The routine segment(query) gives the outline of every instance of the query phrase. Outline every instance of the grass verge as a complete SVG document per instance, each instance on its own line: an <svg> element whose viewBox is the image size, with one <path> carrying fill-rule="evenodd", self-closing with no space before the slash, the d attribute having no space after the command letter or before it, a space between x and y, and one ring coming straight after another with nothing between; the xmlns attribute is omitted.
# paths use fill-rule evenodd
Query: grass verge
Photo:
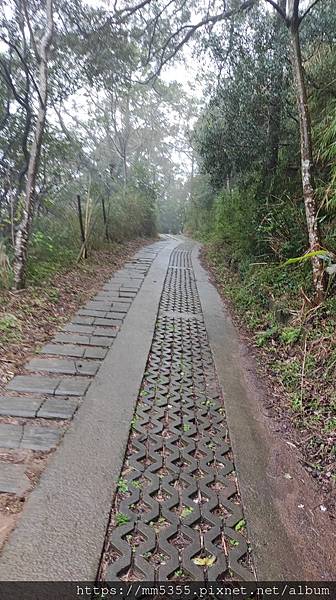
<svg viewBox="0 0 336 600"><path fill-rule="evenodd" d="M238 271L231 268L225 246L217 242L209 242L203 248L203 259L210 270L222 296L231 311L235 323L247 333L258 363L269 377L274 393L272 407L276 417L290 422L290 434L302 453L306 467L314 477L318 479L328 491L336 487L336 390L335 386L336 364L336 297L331 297L318 307L310 306L303 291L310 277L309 265L283 268L268 264L247 264Z"/></svg>

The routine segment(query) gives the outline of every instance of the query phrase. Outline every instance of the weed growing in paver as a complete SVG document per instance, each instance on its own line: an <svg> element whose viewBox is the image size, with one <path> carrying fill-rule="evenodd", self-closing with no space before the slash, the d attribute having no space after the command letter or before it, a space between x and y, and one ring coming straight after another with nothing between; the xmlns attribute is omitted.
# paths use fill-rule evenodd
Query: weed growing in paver
<svg viewBox="0 0 336 600"><path fill-rule="evenodd" d="M182 510L181 515L181 517L184 518L188 516L193 513L194 509L191 507L186 507Z"/></svg>
<svg viewBox="0 0 336 600"><path fill-rule="evenodd" d="M116 526L120 526L125 524L129 522L130 520L128 516L122 513L117 513L115 516L115 518Z"/></svg>
<svg viewBox="0 0 336 600"><path fill-rule="evenodd" d="M210 556L202 557L196 557L192 559L194 563L195 564L199 566L210 567L216 562L216 557L212 555L208 555Z"/></svg>
<svg viewBox="0 0 336 600"><path fill-rule="evenodd" d="M133 431L138 420L137 416L134 416L131 421L131 428Z"/></svg>
<svg viewBox="0 0 336 600"><path fill-rule="evenodd" d="M184 424L183 425L183 430L184 432L188 432L191 429L190 424L186 423Z"/></svg>
<svg viewBox="0 0 336 600"><path fill-rule="evenodd" d="M244 519L243 519L241 520L236 524L235 529L237 532L243 529L244 527L245 529L246 523Z"/></svg>
<svg viewBox="0 0 336 600"><path fill-rule="evenodd" d="M120 478L118 482L118 491L122 493L127 493L129 490L128 484L126 480L122 478Z"/></svg>
<svg viewBox="0 0 336 600"><path fill-rule="evenodd" d="M131 483L130 485L135 488L137 489L141 489L141 483L138 481L136 480L132 482Z"/></svg>
<svg viewBox="0 0 336 600"><path fill-rule="evenodd" d="M231 539L229 541L230 546L238 546L239 544L240 543L235 540Z"/></svg>

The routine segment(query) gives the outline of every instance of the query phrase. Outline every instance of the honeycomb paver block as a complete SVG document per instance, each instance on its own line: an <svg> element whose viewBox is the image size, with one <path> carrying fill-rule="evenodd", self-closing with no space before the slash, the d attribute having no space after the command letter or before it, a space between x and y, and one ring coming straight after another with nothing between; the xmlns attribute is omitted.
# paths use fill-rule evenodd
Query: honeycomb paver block
<svg viewBox="0 0 336 600"><path fill-rule="evenodd" d="M23 448L39 451L47 451L55 447L58 443L63 432L59 429L52 428L48 426L42 427L37 426L33 425L32 426L26 425L24 429L23 435L20 447Z"/></svg>
<svg viewBox="0 0 336 600"><path fill-rule="evenodd" d="M46 394L54 394L56 389L60 383L60 379L37 375L18 375L7 385L7 389L16 391L20 392L24 392Z"/></svg>
<svg viewBox="0 0 336 600"><path fill-rule="evenodd" d="M37 414L38 418L55 419L72 419L74 414L77 410L78 404L77 400L70 398L60 398L56 397L54 398L50 398L45 401L40 409Z"/></svg>
<svg viewBox="0 0 336 600"><path fill-rule="evenodd" d="M0 462L0 492L14 494L20 497L23 496L30 486L30 481L25 474L25 465L9 463Z"/></svg>
<svg viewBox="0 0 336 600"><path fill-rule="evenodd" d="M35 417L37 413L43 402L43 399L34 398L28 397L0 397L0 415L4 416L23 417Z"/></svg>
<svg viewBox="0 0 336 600"><path fill-rule="evenodd" d="M232 576L248 581L254 578L249 568L248 549L244 532L235 528L244 518L234 474L234 466L220 388L205 325L191 261L191 244L184 244L173 250L162 292L153 339L137 403L132 432L132 443L127 449L121 477L125 480L129 492L127 496L118 491L112 509L128 517L128 523L121 526L110 525L107 538L107 547L113 550L102 556L107 580L119 580L130 568L138 569L144 581L167 581L179 570L184 571L190 580L201 581L208 579L213 581L224 580ZM197 556L214 556L214 563L206 570L194 560ZM131 294L131 284L125 284L123 294ZM133 547L134 536L139 542Z"/></svg>

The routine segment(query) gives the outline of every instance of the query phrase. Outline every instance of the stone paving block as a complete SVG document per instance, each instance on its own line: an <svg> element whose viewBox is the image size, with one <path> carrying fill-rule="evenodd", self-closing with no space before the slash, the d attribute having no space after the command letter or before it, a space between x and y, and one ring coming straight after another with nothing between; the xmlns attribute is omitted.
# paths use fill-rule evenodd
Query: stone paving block
<svg viewBox="0 0 336 600"><path fill-rule="evenodd" d="M25 392L48 394L54 394L56 389L60 383L60 379L37 375L18 375L7 385L7 389L16 391Z"/></svg>
<svg viewBox="0 0 336 600"><path fill-rule="evenodd" d="M56 446L60 439L62 434L61 430L52 428L48 426L43 427L26 425L24 427L23 437L20 446L22 448L44 451L50 450Z"/></svg>
<svg viewBox="0 0 336 600"><path fill-rule="evenodd" d="M19 448L23 432L23 425L15 425L11 424L1 423L0 426L0 448Z"/></svg>
<svg viewBox="0 0 336 600"><path fill-rule="evenodd" d="M124 317L125 316L121 313L109 313L110 315L114 315L109 318L96 318L94 322L94 325L101 326L113 327L116 325L121 325Z"/></svg>
<svg viewBox="0 0 336 600"><path fill-rule="evenodd" d="M118 328L114 325L115 326L105 327L97 326L94 331L94 337L105 337L109 338L109 337L113 338L117 336Z"/></svg>
<svg viewBox="0 0 336 600"><path fill-rule="evenodd" d="M86 335L82 335L70 333L57 333L54 339L57 342L67 343L71 344L75 344L90 345L90 337Z"/></svg>
<svg viewBox="0 0 336 600"><path fill-rule="evenodd" d="M104 359L107 353L107 349L98 347L92 347L86 349L84 355L85 358L92 359L100 359L100 360Z"/></svg>
<svg viewBox="0 0 336 600"><path fill-rule="evenodd" d="M80 309L78 313L80 315L94 317L98 317L102 316L102 311L95 310L91 309Z"/></svg>
<svg viewBox="0 0 336 600"><path fill-rule="evenodd" d="M106 283L103 288L104 291L109 292L117 292L120 288L120 283Z"/></svg>
<svg viewBox="0 0 336 600"><path fill-rule="evenodd" d="M119 293L121 298L133 298L137 295L136 294L135 292L126 292L120 291Z"/></svg>
<svg viewBox="0 0 336 600"><path fill-rule="evenodd" d="M117 280L120 285L133 285L135 281L137 283L143 282L141 281L145 278L142 276L133 276L119 275L118 277L117 275Z"/></svg>
<svg viewBox="0 0 336 600"><path fill-rule="evenodd" d="M92 325L93 321L93 317L92 316L88 316L79 314L72 319L72 323L83 325Z"/></svg>
<svg viewBox="0 0 336 600"><path fill-rule="evenodd" d="M76 357L80 358L84 356L85 349L79 345L67 344L47 344L41 349L40 353L45 354L58 355L65 356Z"/></svg>
<svg viewBox="0 0 336 600"><path fill-rule="evenodd" d="M25 474L25 465L9 463L0 462L0 493L9 493L14 494L20 497L28 490L30 486L30 482L29 478Z"/></svg>
<svg viewBox="0 0 336 600"><path fill-rule="evenodd" d="M99 367L96 361L84 360L59 359L47 358L34 358L26 366L27 369L37 371L41 371L54 372L72 375L88 375L92 376L95 375Z"/></svg>
<svg viewBox="0 0 336 600"><path fill-rule="evenodd" d="M79 396L83 396L87 390L91 382L91 379L79 376L75 376L71 378L66 378L62 379L55 393L56 396L62 395Z"/></svg>
<svg viewBox="0 0 336 600"><path fill-rule="evenodd" d="M63 329L64 332L78 333L80 334L89 335L93 333L93 327L88 325L83 325L74 323L70 323L66 324Z"/></svg>
<svg viewBox="0 0 336 600"><path fill-rule="evenodd" d="M106 290L101 292L95 296L95 301L102 302L108 302L111 296L116 291L114 290Z"/></svg>
<svg viewBox="0 0 336 600"><path fill-rule="evenodd" d="M106 312L106 311L110 310L111 304L111 303L102 302L98 302L90 301L85 305L85 309L93 309L93 310Z"/></svg>
<svg viewBox="0 0 336 600"><path fill-rule="evenodd" d="M25 366L27 370L34 371L43 371L61 373L75 375L76 373L75 361L70 359L44 358L34 358Z"/></svg>
<svg viewBox="0 0 336 600"><path fill-rule="evenodd" d="M95 335L90 338L90 342L89 345L92 346L96 346L106 348L110 347L113 343L114 342L114 338L110 337L102 337L104 336Z"/></svg>
<svg viewBox="0 0 336 600"><path fill-rule="evenodd" d="M127 286L122 286L121 290L119 291L124 292L130 292L136 294L139 288L135 287Z"/></svg>
<svg viewBox="0 0 336 600"><path fill-rule="evenodd" d="M111 306L109 309L109 311L113 311L113 309L114 303L118 303L123 304L129 307L130 305L131 307L132 300L128 298L122 298L118 295L119 296L115 296L111 297ZM100 316L102 316L101 314Z"/></svg>
<svg viewBox="0 0 336 600"><path fill-rule="evenodd" d="M28 397L0 397L0 415L4 416L23 417L35 417L38 410L43 403L43 399L34 398Z"/></svg>
<svg viewBox="0 0 336 600"><path fill-rule="evenodd" d="M80 360L75 362L76 374L83 375L94 376L97 372L100 366L100 363L94 360Z"/></svg>
<svg viewBox="0 0 336 600"><path fill-rule="evenodd" d="M37 415L37 417L42 418L46 418L50 419L54 418L61 419L72 419L75 412L78 406L77 400L69 398L62 398L54 397L48 399L44 402Z"/></svg>
<svg viewBox="0 0 336 600"><path fill-rule="evenodd" d="M131 305L131 303L124 303L116 301L117 302L113 302L112 307L112 311L119 313L127 313L128 310ZM108 312L109 313L106 313L105 317L110 318L114 318L109 316L112 314L114 313L112 312L113 313Z"/></svg>

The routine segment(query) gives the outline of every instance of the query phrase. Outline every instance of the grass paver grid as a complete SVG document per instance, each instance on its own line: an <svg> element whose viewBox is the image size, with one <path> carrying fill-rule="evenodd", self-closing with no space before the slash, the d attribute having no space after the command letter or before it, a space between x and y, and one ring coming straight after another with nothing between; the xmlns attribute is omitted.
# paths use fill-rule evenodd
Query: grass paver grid
<svg viewBox="0 0 336 600"><path fill-rule="evenodd" d="M172 254L161 298L154 336L131 428L125 459L112 509L100 571L100 579L104 581L127 580L153 581L180 580L250 580L254 577L249 551L246 527L239 492L222 397L215 370L192 268L190 246L186 244L178 247Z"/></svg>

